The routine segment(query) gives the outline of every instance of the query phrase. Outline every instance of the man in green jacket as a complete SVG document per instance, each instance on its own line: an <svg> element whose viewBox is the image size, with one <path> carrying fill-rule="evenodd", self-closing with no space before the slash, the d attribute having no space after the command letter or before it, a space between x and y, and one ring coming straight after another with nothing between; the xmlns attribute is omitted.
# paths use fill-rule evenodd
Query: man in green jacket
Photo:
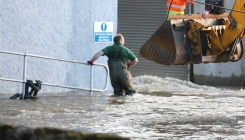
<svg viewBox="0 0 245 140"><path fill-rule="evenodd" d="M97 52L92 58L92 59L88 61L88 64L93 65L93 62L99 58L101 56L107 55L108 59L108 64L111 82L111 84L114 90L114 95L118 96L122 96L124 91L126 95L130 95L132 96L136 91L133 83L131 74L128 68L135 65L138 61L137 57L133 54L134 53L124 46L124 39L123 35L119 33L120 34L115 35L113 39L114 43L112 46L108 46L103 49L102 50Z"/></svg>

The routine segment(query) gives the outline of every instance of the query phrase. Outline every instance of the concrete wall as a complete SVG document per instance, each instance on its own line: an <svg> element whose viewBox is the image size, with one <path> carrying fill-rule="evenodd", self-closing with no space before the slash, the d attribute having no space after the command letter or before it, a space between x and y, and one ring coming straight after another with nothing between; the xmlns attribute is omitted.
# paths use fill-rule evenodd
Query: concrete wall
<svg viewBox="0 0 245 140"><path fill-rule="evenodd" d="M196 64L192 67L194 67L193 72L194 70L194 82L198 84L204 85L223 86L237 86L239 87L244 85L244 72L245 62L245 58L243 55L242 59L237 62L219 63L200 64ZM194 13L202 13L204 8L204 5L196 3L194 6ZM232 10L233 4L235 0L227 0L227 8ZM227 10L228 13L231 10Z"/></svg>
<svg viewBox="0 0 245 140"><path fill-rule="evenodd" d="M113 37L117 32L117 0L111 0L40 0L36 1L30 0L9 0L7 1L0 1L0 50L7 51L32 54L64 59L78 61L86 63L95 53L111 43L94 43L93 24L95 22L113 22ZM28 57L27 72L27 79L36 80L40 80L45 83L79 87L85 88L89 88L90 76L90 66L86 65L73 64L62 62ZM23 56L9 55L0 53L0 64L1 68L0 75L1 78L6 78L22 80L23 78ZM106 74L104 69L100 67L94 67L94 88L99 89L104 89ZM22 84L5 81L0 81L0 93L14 93L22 91ZM67 91L67 89L44 86L40 92L60 92ZM107 57L103 57L95 62L100 63L107 64Z"/></svg>

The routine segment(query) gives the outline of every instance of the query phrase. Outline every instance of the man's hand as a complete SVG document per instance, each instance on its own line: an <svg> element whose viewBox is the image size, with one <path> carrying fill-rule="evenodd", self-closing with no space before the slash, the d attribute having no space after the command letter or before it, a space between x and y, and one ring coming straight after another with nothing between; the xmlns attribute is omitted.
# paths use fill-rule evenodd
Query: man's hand
<svg viewBox="0 0 245 140"><path fill-rule="evenodd" d="M89 65L93 65L95 64L91 61L87 61L87 62Z"/></svg>
<svg viewBox="0 0 245 140"><path fill-rule="evenodd" d="M137 57L135 60L127 63L127 67L129 68L130 66L134 66L138 61Z"/></svg>
<svg viewBox="0 0 245 140"><path fill-rule="evenodd" d="M202 14L203 19L204 18L208 18L207 17L209 13L209 11L205 10Z"/></svg>

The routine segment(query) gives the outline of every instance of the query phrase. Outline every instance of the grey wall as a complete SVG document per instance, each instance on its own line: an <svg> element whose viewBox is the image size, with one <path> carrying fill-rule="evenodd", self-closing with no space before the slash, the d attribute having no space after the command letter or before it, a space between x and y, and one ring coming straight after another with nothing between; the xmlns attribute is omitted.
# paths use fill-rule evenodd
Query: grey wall
<svg viewBox="0 0 245 140"><path fill-rule="evenodd" d="M243 73L245 65L245 59L244 54L241 60L237 62L221 63L198 64L195 64L194 67L194 82L198 84L206 85L223 86L243 86L244 84L244 78ZM194 5L194 13L202 13L204 8L204 5L198 4L198 3ZM232 9L233 5L233 4L235 0L227 0L227 8ZM227 12L230 12L230 10L227 10Z"/></svg>
<svg viewBox="0 0 245 140"><path fill-rule="evenodd" d="M93 24L95 22L114 22L113 35L117 34L117 0L111 0L40 0L36 1L30 0L20 0L16 1L12 0L0 1L0 16L0 50L7 51L32 54L77 61L86 63L95 53L111 43L94 43ZM40 80L47 83L78 87L89 88L90 74L90 66L86 65L73 64L62 62L28 57L27 72L27 79L36 80ZM2 78L18 79L23 80L23 56L9 55L0 53L0 63L1 67L0 76ZM94 88L100 89L104 89L106 75L104 69L100 67L94 67ZM21 92L22 88L22 84L5 81L0 81L0 93L10 93ZM67 91L67 89L59 88L55 88L44 86L40 92L60 92ZM103 57L95 62L106 64L107 62L107 57Z"/></svg>

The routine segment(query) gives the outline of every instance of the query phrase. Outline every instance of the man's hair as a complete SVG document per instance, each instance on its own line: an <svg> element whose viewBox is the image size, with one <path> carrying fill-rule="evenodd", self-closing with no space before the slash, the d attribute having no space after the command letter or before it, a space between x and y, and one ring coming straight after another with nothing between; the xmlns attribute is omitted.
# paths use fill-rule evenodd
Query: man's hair
<svg viewBox="0 0 245 140"><path fill-rule="evenodd" d="M119 33L118 34L114 36L113 41L116 42L120 42L121 39L123 39L123 35Z"/></svg>

